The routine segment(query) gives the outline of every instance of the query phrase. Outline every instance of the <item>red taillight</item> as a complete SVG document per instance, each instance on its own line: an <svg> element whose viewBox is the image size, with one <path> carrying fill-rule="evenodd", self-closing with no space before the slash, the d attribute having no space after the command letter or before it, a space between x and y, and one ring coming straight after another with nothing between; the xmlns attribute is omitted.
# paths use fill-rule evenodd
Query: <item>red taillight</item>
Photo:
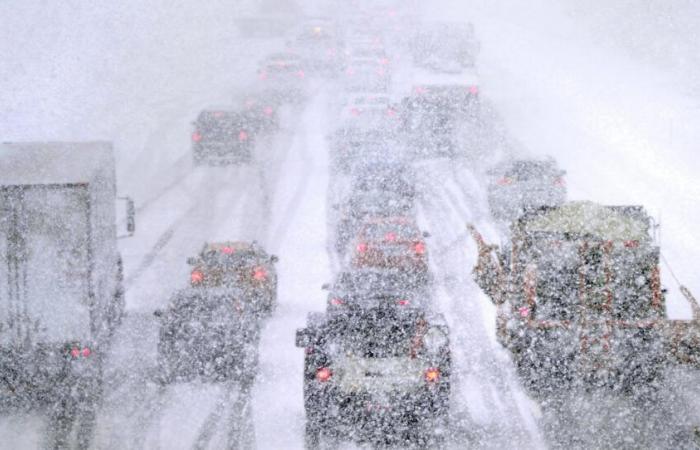
<svg viewBox="0 0 700 450"><path fill-rule="evenodd" d="M321 382L325 382L329 381L332 376L332 371L328 368L324 367L317 369L316 375L316 379Z"/></svg>
<svg viewBox="0 0 700 450"><path fill-rule="evenodd" d="M191 137L193 142L200 142L202 138L202 135L198 132L194 132Z"/></svg>
<svg viewBox="0 0 700 450"><path fill-rule="evenodd" d="M469 87L469 93L473 95L477 95L479 91L478 86L474 85Z"/></svg>
<svg viewBox="0 0 700 450"><path fill-rule="evenodd" d="M242 130L239 133L239 141L243 142L248 140L248 135L246 131Z"/></svg>
<svg viewBox="0 0 700 450"><path fill-rule="evenodd" d="M203 272L198 270L195 270L191 272L191 282L192 284L196 284L200 283L204 280L204 276Z"/></svg>
<svg viewBox="0 0 700 450"><path fill-rule="evenodd" d="M358 116L362 113L361 112L358 108L352 108L351 107L350 112L353 116Z"/></svg>
<svg viewBox="0 0 700 450"><path fill-rule="evenodd" d="M86 347L82 348L78 347L72 347L69 353L72 358L76 359L80 357L81 356L85 358L89 357L90 356L92 352L90 348Z"/></svg>
<svg viewBox="0 0 700 450"><path fill-rule="evenodd" d="M343 299L339 298L332 298L330 301L331 305L338 306L344 305L345 303L345 301Z"/></svg>
<svg viewBox="0 0 700 450"><path fill-rule="evenodd" d="M272 115L274 111L272 107L268 106L263 109L264 114L268 116L270 116Z"/></svg>
<svg viewBox="0 0 700 450"><path fill-rule="evenodd" d="M498 185L503 186L510 185L513 183L513 179L508 177L501 177L497 182Z"/></svg>
<svg viewBox="0 0 700 450"><path fill-rule="evenodd" d="M396 116L397 113L395 109L391 108L387 108L387 116L392 117Z"/></svg>
<svg viewBox="0 0 700 450"><path fill-rule="evenodd" d="M424 376L425 380L430 383L434 383L438 381L440 377L440 370L437 368L430 368L425 371Z"/></svg>
<svg viewBox="0 0 700 450"><path fill-rule="evenodd" d="M366 243L359 243L356 248L358 253L364 253L367 251L368 247Z"/></svg>
<svg viewBox="0 0 700 450"><path fill-rule="evenodd" d="M221 252L225 254L233 254L235 251L235 249L231 247L226 246L221 248Z"/></svg>
<svg viewBox="0 0 700 450"><path fill-rule="evenodd" d="M414 249L415 253L419 255L423 255L424 254L426 249L425 244L424 242L416 242L414 245Z"/></svg>
<svg viewBox="0 0 700 450"><path fill-rule="evenodd" d="M397 238L397 237L396 233L392 232L390 232L385 235L385 240L389 242L395 242Z"/></svg>
<svg viewBox="0 0 700 450"><path fill-rule="evenodd" d="M406 306L410 305L410 301L405 299L399 299L401 300L397 300L396 303L399 306Z"/></svg>
<svg viewBox="0 0 700 450"><path fill-rule="evenodd" d="M558 177L554 179L554 185L558 186L563 187L566 185L565 181L563 177Z"/></svg>
<svg viewBox="0 0 700 450"><path fill-rule="evenodd" d="M267 271L262 267L256 267L253 272L253 277L255 280L262 281L266 279L267 277Z"/></svg>
<svg viewBox="0 0 700 450"><path fill-rule="evenodd" d="M637 240L628 240L624 241L624 246L628 248L635 248L639 246L639 241Z"/></svg>
<svg viewBox="0 0 700 450"><path fill-rule="evenodd" d="M297 73L297 76L300 78L304 78L305 74L303 70L299 70Z"/></svg>
<svg viewBox="0 0 700 450"><path fill-rule="evenodd" d="M379 61L380 64L383 65L387 65L389 63L389 59L387 58L381 58Z"/></svg>
<svg viewBox="0 0 700 450"><path fill-rule="evenodd" d="M522 318L526 318L529 317L530 313L530 308L526 306L523 306L518 309L519 314Z"/></svg>

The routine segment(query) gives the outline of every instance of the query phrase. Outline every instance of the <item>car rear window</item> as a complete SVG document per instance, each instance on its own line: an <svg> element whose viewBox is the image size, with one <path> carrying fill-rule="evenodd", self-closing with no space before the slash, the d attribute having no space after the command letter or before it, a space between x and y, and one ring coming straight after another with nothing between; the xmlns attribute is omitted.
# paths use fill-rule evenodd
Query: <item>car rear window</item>
<svg viewBox="0 0 700 450"><path fill-rule="evenodd" d="M333 324L330 339L327 340L327 352L349 354L365 358L384 358L410 356L412 352L418 350L416 343L417 335L420 331L420 319L414 315L400 316L380 310L374 310L359 316L349 316L344 320Z"/></svg>
<svg viewBox="0 0 700 450"><path fill-rule="evenodd" d="M364 229L363 234L364 238L374 241L395 241L419 239L420 235L418 228L414 225L409 223L373 223L367 225Z"/></svg>
<svg viewBox="0 0 700 450"><path fill-rule="evenodd" d="M507 177L523 181L534 179L539 179L554 176L554 171L551 165L552 164L540 162L517 162L506 174Z"/></svg>

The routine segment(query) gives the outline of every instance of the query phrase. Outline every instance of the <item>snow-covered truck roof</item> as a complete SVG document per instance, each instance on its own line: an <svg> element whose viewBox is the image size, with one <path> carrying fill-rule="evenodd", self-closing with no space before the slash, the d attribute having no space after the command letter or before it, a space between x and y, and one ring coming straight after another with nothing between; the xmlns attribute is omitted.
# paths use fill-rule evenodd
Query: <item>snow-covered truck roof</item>
<svg viewBox="0 0 700 450"><path fill-rule="evenodd" d="M93 183L98 173L101 178L108 176L112 178L109 182L113 184L114 170L114 160L112 146L109 142L44 142L4 143L0 144L0 185L38 185L80 183Z"/></svg>
<svg viewBox="0 0 700 450"><path fill-rule="evenodd" d="M523 218L521 228L526 234L539 233L567 233L573 236L592 236L601 240L620 241L634 241L645 242L650 240L649 231L650 220L641 207L626 207L606 206L587 201L567 202L560 207L554 208Z"/></svg>

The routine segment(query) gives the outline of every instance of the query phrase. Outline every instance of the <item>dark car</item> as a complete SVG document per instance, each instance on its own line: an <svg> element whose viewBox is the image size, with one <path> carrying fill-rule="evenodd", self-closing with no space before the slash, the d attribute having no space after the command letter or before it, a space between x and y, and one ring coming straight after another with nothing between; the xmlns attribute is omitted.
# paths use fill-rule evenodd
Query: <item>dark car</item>
<svg viewBox="0 0 700 450"><path fill-rule="evenodd" d="M245 111L215 110L203 110L193 124L194 128L191 138L194 163L198 166L204 162L214 164L248 163L252 158L255 138L255 126L251 118Z"/></svg>
<svg viewBox="0 0 700 450"><path fill-rule="evenodd" d="M465 81L458 83L418 85L414 87L412 95L404 98L400 106L401 122L401 132L406 138L407 146L414 155L423 157L430 156L453 156L456 151L456 137L465 123L469 123L478 118L479 101L478 96L478 86Z"/></svg>
<svg viewBox="0 0 700 450"><path fill-rule="evenodd" d="M511 222L519 217L524 213L535 210L544 206L554 207L563 204L566 199L565 171L558 168L555 159L550 158L542 160L529 159L507 161L487 171L488 179L488 200L491 213L495 219Z"/></svg>
<svg viewBox="0 0 700 450"><path fill-rule="evenodd" d="M376 218L367 220L362 227L357 237L354 241L351 258L351 264L353 268L379 268L399 271L415 276L420 279L427 279L428 267L428 257L425 239L429 234L421 231L412 219L404 217L394 217L392 218Z"/></svg>
<svg viewBox="0 0 700 450"><path fill-rule="evenodd" d="M304 101L307 95L306 80L306 72L301 59L295 53L285 53L281 54L273 54L261 62L257 72L260 83L266 90L272 93L277 102L300 103Z"/></svg>
<svg viewBox="0 0 700 450"><path fill-rule="evenodd" d="M403 274L370 269L366 270L347 271L339 273L333 285L323 285L324 289L328 289L327 312L332 313L346 313L358 308L363 309L378 308L382 307L413 308L419 307L426 308L430 305L430 295L424 284L416 283L414 279Z"/></svg>
<svg viewBox="0 0 700 450"><path fill-rule="evenodd" d="M176 293L165 310L159 310L155 313L160 319L158 350L159 380L164 383L179 381L188 381L196 379L208 381L226 381L242 375L255 373L255 367L257 363L257 347L260 327L257 318L257 312L244 290L224 287L205 289L187 288Z"/></svg>
<svg viewBox="0 0 700 450"><path fill-rule="evenodd" d="M372 119L367 115L363 114L347 120L329 137L331 145L331 166L334 171L342 173L351 173L359 166L364 166L366 162L393 161L401 161L405 155L400 150L397 131L398 121L388 117L376 117Z"/></svg>
<svg viewBox="0 0 700 450"><path fill-rule="evenodd" d="M279 127L279 117L280 101L276 94L272 91L263 91L263 92L242 96L236 99L246 117L250 128L257 134L262 134L271 133L277 131Z"/></svg>
<svg viewBox="0 0 700 450"><path fill-rule="evenodd" d="M421 309L376 308L347 314L310 317L306 328L297 331L296 345L305 348L304 375L304 401L306 416L305 434L307 449L319 448L326 439L365 442L374 445L417 445L421 448L441 444L448 427L451 364L448 328L441 319L427 316Z"/></svg>
<svg viewBox="0 0 700 450"><path fill-rule="evenodd" d="M357 235L365 220L370 217L392 217L410 215L414 208L415 201L413 195L403 195L408 192L401 189L397 192L389 189L376 189L364 190L359 188L354 189L343 204L334 206L339 210L339 217L337 221L335 240L336 249L340 255L344 253L350 240Z"/></svg>
<svg viewBox="0 0 700 450"><path fill-rule="evenodd" d="M268 314L272 312L276 304L277 288L277 276L274 264L277 260L276 256L270 255L259 245L255 242L230 242L206 243L197 257L189 258L188 262L193 268L190 275L190 283L193 288L206 289L226 287L241 289L246 295L247 302L255 303L258 314Z"/></svg>

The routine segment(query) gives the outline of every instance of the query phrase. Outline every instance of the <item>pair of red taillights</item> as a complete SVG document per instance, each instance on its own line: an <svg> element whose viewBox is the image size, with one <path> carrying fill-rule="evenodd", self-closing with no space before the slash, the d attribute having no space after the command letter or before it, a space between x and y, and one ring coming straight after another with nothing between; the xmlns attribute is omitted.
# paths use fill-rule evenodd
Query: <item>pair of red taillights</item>
<svg viewBox="0 0 700 450"><path fill-rule="evenodd" d="M87 347L72 347L68 352L69 355L74 359L81 357L85 358L89 357L92 353L91 349Z"/></svg>
<svg viewBox="0 0 700 450"><path fill-rule="evenodd" d="M422 255L426 252L426 247L424 242L417 242L413 244L413 248L414 252L418 255ZM369 248L367 243L362 242L357 245L356 249L358 253L366 253ZM391 239L387 238L387 241L391 242L395 241L395 238Z"/></svg>
<svg viewBox="0 0 700 450"><path fill-rule="evenodd" d="M255 267L252 272L252 278L257 281L264 281L268 278L268 274L264 267ZM194 270L191 274L191 280L192 284L198 284L204 281L205 277L205 273L199 270Z"/></svg>
<svg viewBox="0 0 700 450"><path fill-rule="evenodd" d="M423 377L425 381L431 383L435 383L439 381L440 377L440 371L437 367L432 367L425 370ZM333 375L333 373L331 369L327 367L322 367L317 369L315 377L320 382L324 383L330 381Z"/></svg>

